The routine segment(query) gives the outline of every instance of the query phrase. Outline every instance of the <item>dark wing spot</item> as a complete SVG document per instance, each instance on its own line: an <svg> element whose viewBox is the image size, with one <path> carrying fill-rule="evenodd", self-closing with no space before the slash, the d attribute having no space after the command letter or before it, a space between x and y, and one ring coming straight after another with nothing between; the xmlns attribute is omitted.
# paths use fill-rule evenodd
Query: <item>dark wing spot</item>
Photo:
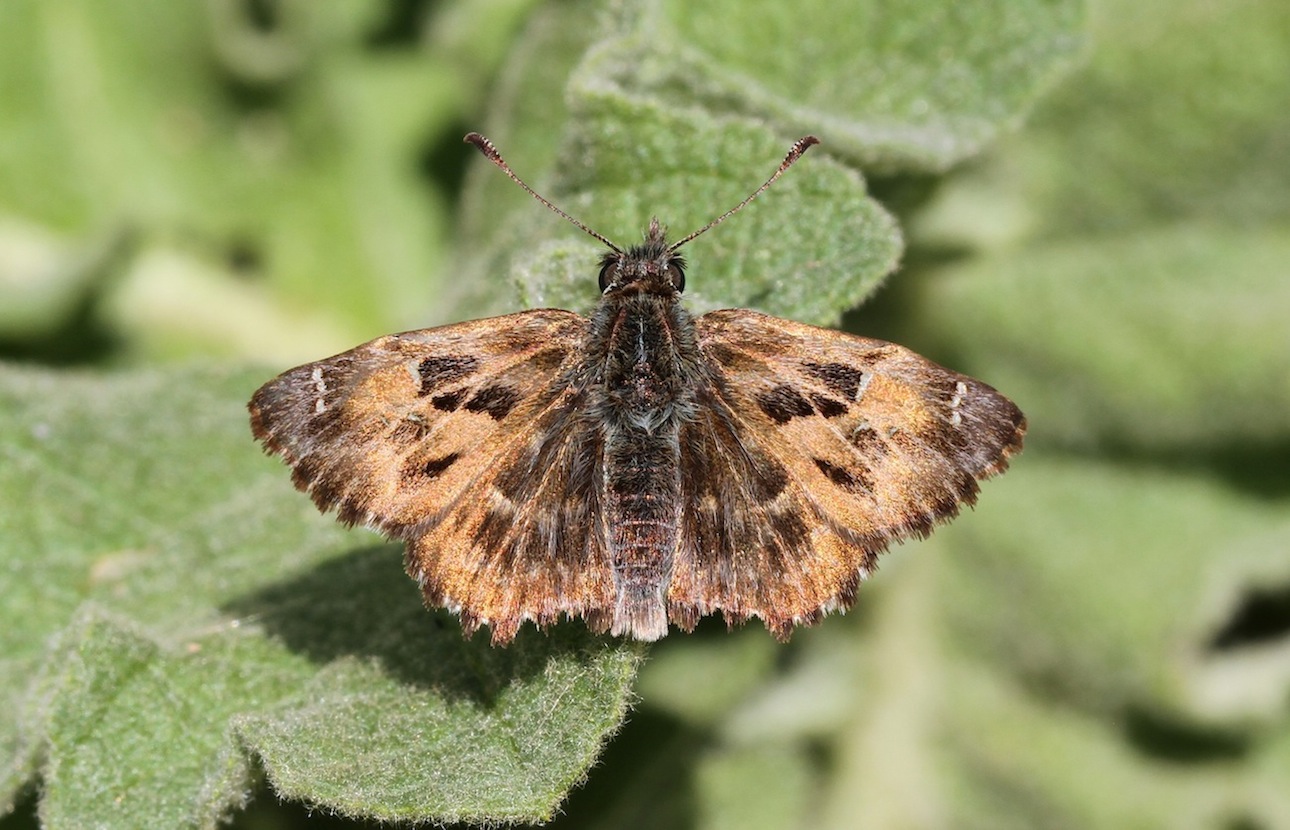
<svg viewBox="0 0 1290 830"><path fill-rule="evenodd" d="M433 479L440 475L440 473L457 463L458 453L449 453L441 458L431 458L422 469L427 478Z"/></svg>
<svg viewBox="0 0 1290 830"><path fill-rule="evenodd" d="M450 412L456 411L460 407L462 399L465 394L465 390L459 390L434 396L431 400L432 406L439 411Z"/></svg>
<svg viewBox="0 0 1290 830"><path fill-rule="evenodd" d="M417 371L421 379L421 387L419 394L423 396L432 392L436 387L462 379L474 373L478 368L479 359L469 356L433 356L420 361Z"/></svg>
<svg viewBox="0 0 1290 830"><path fill-rule="evenodd" d="M807 544L811 532L799 510L772 510L769 514L769 519L772 529L783 547L784 553L791 555L796 554Z"/></svg>
<svg viewBox="0 0 1290 830"><path fill-rule="evenodd" d="M812 404L792 387L787 385L780 385L758 396L757 401L761 409L773 420L780 425L786 423L795 417L804 417L815 413L815 409Z"/></svg>
<svg viewBox="0 0 1290 830"><path fill-rule="evenodd" d="M543 374L555 371L564 361L568 353L564 348L549 348L536 352L526 361L526 365L534 372Z"/></svg>
<svg viewBox="0 0 1290 830"><path fill-rule="evenodd" d="M750 453L749 461L750 467L749 484L759 502L771 501L782 493L788 484L788 473L780 463L761 453Z"/></svg>
<svg viewBox="0 0 1290 830"><path fill-rule="evenodd" d="M407 418L399 422L389 435L389 440L394 443L402 445L412 444L423 439L428 432L427 425L422 421L411 418Z"/></svg>
<svg viewBox="0 0 1290 830"><path fill-rule="evenodd" d="M830 389L848 401L857 400L858 394L865 377L865 371L840 363L819 363L809 362L803 364L803 368L810 374L825 383Z"/></svg>
<svg viewBox="0 0 1290 830"><path fill-rule="evenodd" d="M414 456L407 461L403 469L403 479L410 484L415 485L421 483L422 479L435 479L459 459L459 453L451 453L440 458L425 460L421 457Z"/></svg>
<svg viewBox="0 0 1290 830"><path fill-rule="evenodd" d="M435 478L441 474L451 466L459 457L459 453L453 453L438 459L432 459L426 462L423 466L422 471L425 476L431 479Z"/></svg>
<svg viewBox="0 0 1290 830"><path fill-rule="evenodd" d="M812 460L823 474L832 482L848 492L855 493L866 493L872 491L872 482L866 474L862 472L857 473L842 467L837 466L824 459L816 458Z"/></svg>
<svg viewBox="0 0 1290 830"><path fill-rule="evenodd" d="M709 356L723 368L734 372L747 371L754 369L761 365L760 361L753 358L740 351L719 343L708 346L706 350Z"/></svg>
<svg viewBox="0 0 1290 830"><path fill-rule="evenodd" d="M848 411L848 406L844 403L820 394L814 394L811 398L812 403L820 414L827 418L832 418L843 414Z"/></svg>
<svg viewBox="0 0 1290 830"><path fill-rule="evenodd" d="M519 400L520 396L514 389L502 386L487 386L476 392L464 406L467 411L487 414L495 420L500 420L507 415Z"/></svg>
<svg viewBox="0 0 1290 830"><path fill-rule="evenodd" d="M508 546L504 544L508 534L516 528L516 511L512 505L496 505L488 508L477 532L475 538L480 547L484 550L492 563L500 563L503 570L512 570L515 566L515 559L518 553L513 544Z"/></svg>
<svg viewBox="0 0 1290 830"><path fill-rule="evenodd" d="M882 458L888 451L887 444L871 426L863 426L855 429L849 437L849 443L857 449L864 458L873 459Z"/></svg>

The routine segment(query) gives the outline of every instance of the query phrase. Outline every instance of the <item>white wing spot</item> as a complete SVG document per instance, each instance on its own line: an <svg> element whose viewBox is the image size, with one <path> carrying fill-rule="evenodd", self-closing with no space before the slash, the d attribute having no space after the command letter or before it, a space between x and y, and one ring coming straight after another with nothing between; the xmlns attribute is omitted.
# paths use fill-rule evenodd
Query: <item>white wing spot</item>
<svg viewBox="0 0 1290 830"><path fill-rule="evenodd" d="M311 376L314 383L317 396L315 403L315 413L320 414L327 410L323 398L327 391L327 385L323 377L323 371L321 366L315 366Z"/></svg>
<svg viewBox="0 0 1290 830"><path fill-rule="evenodd" d="M967 393L967 386L963 381L956 382L955 393L949 403L951 413L948 421L954 426L959 426L962 422L962 417L959 408L962 404Z"/></svg>
<svg viewBox="0 0 1290 830"><path fill-rule="evenodd" d="M873 372L862 372L853 400L857 402L861 401L873 377Z"/></svg>
<svg viewBox="0 0 1290 830"><path fill-rule="evenodd" d="M950 403L951 408L958 408L962 403L967 392L967 388L965 383L959 380L956 384L955 394Z"/></svg>

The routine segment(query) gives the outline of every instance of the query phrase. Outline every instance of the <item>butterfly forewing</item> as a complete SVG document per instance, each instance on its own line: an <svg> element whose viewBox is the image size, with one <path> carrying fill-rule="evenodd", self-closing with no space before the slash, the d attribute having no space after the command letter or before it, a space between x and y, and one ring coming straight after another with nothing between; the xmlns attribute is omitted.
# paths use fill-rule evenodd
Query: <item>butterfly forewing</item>
<svg viewBox="0 0 1290 830"><path fill-rule="evenodd" d="M321 510L336 509L345 522L368 524L398 538L413 538L454 508L475 480L488 473L496 458L530 439L532 416L561 395L560 379L585 336L586 319L566 311L542 310L382 337L337 356L292 369L259 389L250 404L253 433L271 450L290 463L297 486L308 491Z"/></svg>
<svg viewBox="0 0 1290 830"><path fill-rule="evenodd" d="M717 608L736 620L755 614L782 637L797 623L813 621L825 611L850 604L857 584L890 542L925 533L975 500L980 479L1005 470L1008 456L1020 449L1026 423L1018 408L991 387L938 366L903 347L741 310L712 311L695 322L710 375L699 417L683 429L683 445L690 454L683 478L683 529L669 598L673 620L682 626Z"/></svg>
<svg viewBox="0 0 1290 830"><path fill-rule="evenodd" d="M337 509L343 520L366 524L408 542L406 568L421 586L428 604L457 610L468 633L487 623L495 643L509 642L525 619L547 626L562 614L586 617L593 628L606 629L605 608L612 603L612 579L604 553L604 529L598 503L602 486L601 435L585 415L584 342L588 320L567 311L540 310L380 338L343 354L291 370L258 390L250 405L254 434L293 467L297 486L308 491L322 510Z"/></svg>

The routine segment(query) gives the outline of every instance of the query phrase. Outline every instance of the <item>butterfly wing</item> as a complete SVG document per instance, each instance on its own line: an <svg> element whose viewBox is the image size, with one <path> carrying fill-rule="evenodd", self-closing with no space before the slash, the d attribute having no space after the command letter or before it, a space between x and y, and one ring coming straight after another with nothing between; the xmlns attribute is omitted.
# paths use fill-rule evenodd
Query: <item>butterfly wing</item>
<svg viewBox="0 0 1290 830"><path fill-rule="evenodd" d="M720 609L730 622L759 615L777 636L786 637L795 624L814 622L829 610L851 605L858 585L890 542L921 535L975 501L979 480L1004 471L1008 457L1020 450L1026 422L1016 406L988 385L943 368L898 345L783 320L747 310L723 310L701 316L695 323L709 375L698 391L697 416L682 428L683 475L680 537L669 595L669 617L684 628L692 628L698 617Z"/></svg>
<svg viewBox="0 0 1290 830"><path fill-rule="evenodd" d="M599 464L597 433L580 417L582 395L577 378L587 330L586 318L560 310L538 310L378 338L343 354L292 369L257 390L249 405L253 433L270 452L280 455L293 469L293 480L324 511L335 509L345 523L363 523L408 543L407 565L430 603L458 610L468 634L482 624L492 624L494 642L509 642L523 618L549 623L561 612L585 614L595 624L599 585L610 583L595 511Z"/></svg>

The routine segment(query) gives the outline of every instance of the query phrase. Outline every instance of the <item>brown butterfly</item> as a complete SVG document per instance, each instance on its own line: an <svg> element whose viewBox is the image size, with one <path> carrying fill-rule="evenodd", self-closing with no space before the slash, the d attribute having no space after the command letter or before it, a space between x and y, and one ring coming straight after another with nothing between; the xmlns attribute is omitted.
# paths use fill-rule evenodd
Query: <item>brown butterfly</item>
<svg viewBox="0 0 1290 830"><path fill-rule="evenodd" d="M254 436L293 467L293 480L324 511L336 509L342 522L365 524L407 544L406 565L430 604L455 610L467 635L488 624L494 645L508 644L526 619L545 628L563 615L584 618L590 629L650 641L664 637L670 623L690 632L701 617L720 611L730 626L757 615L778 639L849 604L888 543L927 533L977 497L978 480L1002 472L1021 445L1026 421L1014 403L975 379L942 368L903 347L740 309L714 311L693 319L678 302L686 281L679 248L752 201L818 140L799 139L772 177L739 205L678 242L668 244L657 220L651 221L643 244L624 250L555 207L516 177L488 140L472 132L467 139L534 197L608 246L599 273L601 300L589 319L565 310L536 310L382 337L336 356L289 370L257 391L249 405Z"/></svg>

